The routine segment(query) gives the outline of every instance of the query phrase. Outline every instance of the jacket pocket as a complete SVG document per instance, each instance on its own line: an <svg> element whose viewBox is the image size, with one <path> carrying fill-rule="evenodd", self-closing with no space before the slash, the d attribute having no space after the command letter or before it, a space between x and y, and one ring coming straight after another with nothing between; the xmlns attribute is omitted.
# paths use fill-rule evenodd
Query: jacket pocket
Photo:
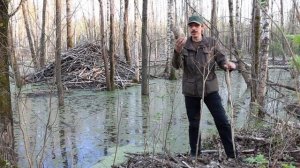
<svg viewBox="0 0 300 168"><path fill-rule="evenodd" d="M214 78L214 79L206 81L206 85L205 83L206 89L206 94L208 94L219 90L219 88L217 78Z"/></svg>
<svg viewBox="0 0 300 168"><path fill-rule="evenodd" d="M195 69L195 64L196 66L195 61L195 53L191 52L188 52L186 49L183 53L184 59L184 65L186 69L190 72L193 72Z"/></svg>
<svg viewBox="0 0 300 168"><path fill-rule="evenodd" d="M183 79L182 86L182 91L184 95L192 96L196 96L196 87L195 80L193 79Z"/></svg>

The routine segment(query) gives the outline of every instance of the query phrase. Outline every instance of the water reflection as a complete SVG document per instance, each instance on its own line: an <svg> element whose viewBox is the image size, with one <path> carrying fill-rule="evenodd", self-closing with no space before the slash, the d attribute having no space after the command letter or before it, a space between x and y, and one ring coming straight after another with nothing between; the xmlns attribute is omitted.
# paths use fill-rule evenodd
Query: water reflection
<svg viewBox="0 0 300 168"><path fill-rule="evenodd" d="M30 146L34 157L41 150L47 119L50 111L52 111L51 118L51 132L47 137L47 141L43 164L47 167L90 167L102 161L106 158L115 154L115 146L118 142L120 148L127 147L126 151L130 153L131 147L143 149L141 151L153 152L161 150L164 145L172 152L187 152L188 148L187 129L188 125L181 88L181 81L152 80L150 86L150 98L141 96L140 90L140 86L132 87L123 90L112 92L104 92L77 90L67 95L65 101L66 107L62 110L58 111L56 106L57 100L51 96L25 97L20 101L20 107L24 112L21 114L27 124L29 130L26 134L30 137ZM16 131L17 147L20 158L19 165L26 168L28 164L24 148L24 141L19 129L15 127ZM204 137L212 132L215 132L215 126L208 124L212 119L207 109L204 109L203 120L201 128L203 128ZM241 81L233 85L235 92L235 96L240 96L245 90L245 86ZM226 106L226 100L227 94L225 88L225 81L221 78L220 83L221 88L220 94L224 98L223 102ZM235 77L239 79L240 75Z"/></svg>
<svg viewBox="0 0 300 168"><path fill-rule="evenodd" d="M67 137L66 136L65 129L66 125L64 121L65 120L64 113L65 115L65 111L64 107L63 107L59 109L59 113L58 117L59 123L59 135L60 141L59 141L61 152L62 161L63 165L64 168L68 168L68 163L67 152L66 141Z"/></svg>

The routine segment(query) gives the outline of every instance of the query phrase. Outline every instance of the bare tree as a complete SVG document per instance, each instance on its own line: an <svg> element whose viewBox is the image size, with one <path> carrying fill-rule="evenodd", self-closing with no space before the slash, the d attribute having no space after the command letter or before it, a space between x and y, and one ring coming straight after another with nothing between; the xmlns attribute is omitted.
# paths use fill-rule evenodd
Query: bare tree
<svg viewBox="0 0 300 168"><path fill-rule="evenodd" d="M72 0L66 0L66 10L67 18L66 16L67 26L67 49L75 47L74 46L74 39L73 32L72 17L71 8L72 4Z"/></svg>
<svg viewBox="0 0 300 168"><path fill-rule="evenodd" d="M284 16L283 11L284 9L283 0L280 0L280 27L284 33ZM282 40L282 60L285 64L286 60L286 56L285 51L286 45L284 40ZM284 38L283 36L282 38Z"/></svg>
<svg viewBox="0 0 300 168"><path fill-rule="evenodd" d="M46 23L46 14L47 4L47 0L43 0L42 18L42 20L41 34L40 41L40 57L39 55L40 66L41 68L44 67L46 58L46 43L45 39L46 35L45 31Z"/></svg>
<svg viewBox="0 0 300 168"><path fill-rule="evenodd" d="M295 32L296 24L295 26L296 20L296 7L295 3L292 3L292 7L289 21L289 26L290 24L289 29L290 27L289 32L289 33L294 34L295 34ZM273 1L271 1L271 12L272 14L273 5ZM272 32L271 34L271 40L272 38ZM272 27L271 25L271 29L272 31Z"/></svg>
<svg viewBox="0 0 300 168"><path fill-rule="evenodd" d="M271 39L270 41L270 45L274 45L276 42L275 43L275 38L274 33L270 33L270 39ZM270 8L271 12L271 16L270 14L271 20L273 20L274 16L272 13L273 13L274 1L271 0ZM272 59L273 65L275 62L275 50L271 50L270 52ZM272 32L274 25L274 24L275 23L271 22L270 29Z"/></svg>
<svg viewBox="0 0 300 168"><path fill-rule="evenodd" d="M142 88L142 95L146 95L149 96L149 84L148 67L148 56L147 39L147 18L148 4L148 0L144 0L142 10L143 8L142 15L142 35L141 39L142 47Z"/></svg>
<svg viewBox="0 0 300 168"><path fill-rule="evenodd" d="M13 164L15 164L14 161L15 160L13 154L14 147L13 126L13 119L11 101L10 85L9 76L9 64L8 59L9 61L8 40L8 25L9 21L8 12L8 1L0 1L0 21L1 25L0 28L0 136L0 160L7 160Z"/></svg>
<svg viewBox="0 0 300 168"><path fill-rule="evenodd" d="M120 55L123 54L124 48L121 47L124 47L124 43L123 45L124 39L124 31L123 33L124 27L124 11L125 13L124 8L124 0L119 0L119 22L115 24L118 25L118 29L115 33L116 36L119 37L117 36L122 36L122 38L116 38L115 41L115 45L120 46L119 48L121 49L116 50L116 55ZM126 60L126 57L125 58Z"/></svg>
<svg viewBox="0 0 300 168"><path fill-rule="evenodd" d="M110 27L110 2L111 1L107 0L107 6L106 4L107 8L107 11L106 9L107 14L106 15L106 19L107 27ZM106 32L107 36L106 34L106 40L109 41L110 37L110 29L107 29Z"/></svg>
<svg viewBox="0 0 300 168"><path fill-rule="evenodd" d="M22 11L24 19L25 29L26 29L27 37L29 45L30 51L31 51L31 55L34 66L35 69L39 69L39 66L38 61L36 55L35 48L34 50L34 45L30 30L28 18L28 15L25 2L23 3L22 4Z"/></svg>
<svg viewBox="0 0 300 168"><path fill-rule="evenodd" d="M135 75L134 80L138 83L140 80L140 74L139 65L140 67L139 58L139 53L138 32L138 2L140 1L134 0L134 7L135 5L134 12L135 10L134 18L134 22L135 20L134 25L134 63Z"/></svg>
<svg viewBox="0 0 300 168"><path fill-rule="evenodd" d="M56 82L58 93L58 104L60 107L64 105L64 94L62 82L61 71L61 2L60 0L56 0L56 44L55 61L55 68Z"/></svg>
<svg viewBox="0 0 300 168"><path fill-rule="evenodd" d="M211 19L211 23L210 36L213 37L218 38L219 34L218 36L217 21L217 7L216 0L212 0L212 4Z"/></svg>
<svg viewBox="0 0 300 168"><path fill-rule="evenodd" d="M254 80L251 80L251 102L256 102L257 100L257 80L254 79L257 79L257 75L259 72L259 47L260 29L260 11L259 6L257 0L253 0L253 11L252 17L253 15L252 22L253 30L252 34L253 34L252 46L253 50L252 57L251 76L251 78Z"/></svg>
<svg viewBox="0 0 300 168"><path fill-rule="evenodd" d="M115 6L114 5L114 0L111 0L110 3L110 42L109 46L110 64L110 83L111 81L110 91L114 90L115 88L115 78L114 80L115 72L115 40L114 38L115 34L114 15L115 11L114 13Z"/></svg>
<svg viewBox="0 0 300 168"><path fill-rule="evenodd" d="M262 107L264 107L265 101L264 103L266 91L266 86L268 75L268 63L269 49L270 33L269 29L270 25L269 10L269 0L263 0L261 1L262 15L262 21L263 25L262 26L262 30L260 40L260 61L259 65L260 65L259 69L258 80L258 91L257 89L258 96L257 94L258 104ZM259 111L259 116L263 116L265 112Z"/></svg>
<svg viewBox="0 0 300 168"><path fill-rule="evenodd" d="M131 66L131 58L129 48L128 31L128 14L129 0L125 0L124 18L124 22L123 37L124 52L127 64Z"/></svg>
<svg viewBox="0 0 300 168"><path fill-rule="evenodd" d="M38 37L37 33L40 28L38 27L40 27L37 21L39 20L39 16L38 11L39 6L38 6L36 1L32 0L32 9L31 11L28 5L29 3L25 4L28 6L26 8L29 13L29 17L28 19L30 28L28 29L31 30L32 39L33 39L34 48L36 53L36 58L39 65L39 58L38 41Z"/></svg>
<svg viewBox="0 0 300 168"><path fill-rule="evenodd" d="M237 48L240 53L242 49L241 31L241 20L240 22L241 17L241 13L239 3L240 5L239 0L236 0L236 16L235 14L236 22L236 34Z"/></svg>
<svg viewBox="0 0 300 168"><path fill-rule="evenodd" d="M247 66L242 60L239 51L237 49L235 39L235 31L233 17L233 4L232 0L228 0L229 10L229 18L230 30L231 38L230 36L231 48L233 49L233 53L235 57L238 62L238 68L241 72L244 79L247 84L248 88L250 85L250 77L248 73L247 72Z"/></svg>
<svg viewBox="0 0 300 168"><path fill-rule="evenodd" d="M9 58L12 69L14 73L14 77L16 84L17 88L21 88L22 87L22 83L19 67L19 65L18 65L15 53L15 49L13 35L13 28L11 22L9 25L8 31L8 35L9 55L10 56Z"/></svg>
<svg viewBox="0 0 300 168"><path fill-rule="evenodd" d="M104 62L105 74L107 90L111 90L111 85L109 73L109 63L107 55L107 51L105 41L105 33L104 29L105 25L104 18L104 14L103 1L101 0L99 0L100 8L100 24L101 22L100 29L101 37L102 53L102 57Z"/></svg>
<svg viewBox="0 0 300 168"><path fill-rule="evenodd" d="M171 61L170 61L174 51L173 48L174 41L174 37L172 32L175 28L174 23L174 0L168 0L168 17L167 26L168 30L167 35L167 61L165 71L166 74L169 74L169 79L171 80L175 80L176 78L175 69L171 65Z"/></svg>

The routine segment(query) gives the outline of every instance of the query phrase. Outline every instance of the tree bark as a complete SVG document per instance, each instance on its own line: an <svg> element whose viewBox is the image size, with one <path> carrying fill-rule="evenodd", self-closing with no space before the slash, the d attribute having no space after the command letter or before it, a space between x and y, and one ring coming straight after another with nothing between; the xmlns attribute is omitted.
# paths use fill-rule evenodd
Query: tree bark
<svg viewBox="0 0 300 168"><path fill-rule="evenodd" d="M283 0L280 0L280 27L284 33L284 19L283 8L284 10ZM282 60L285 64L286 60L285 48L286 48L285 40L282 40ZM282 38L284 38L283 36Z"/></svg>
<svg viewBox="0 0 300 168"><path fill-rule="evenodd" d="M231 38L231 48L233 49L234 55L236 59L238 62L238 69L241 70L242 75L248 87L250 87L250 77L248 73L247 72L247 66L242 60L239 52L236 46L235 39L235 31L233 17L233 4L232 0L228 0L229 10L229 18Z"/></svg>
<svg viewBox="0 0 300 168"><path fill-rule="evenodd" d="M293 24L296 23L296 14L297 16L296 11L296 6L293 2L292 7L292 12L291 16L289 20L290 20L290 26L291 24L290 28L289 33L294 34L295 34L295 27L297 27ZM273 2L272 0L271 2L271 11L272 13L272 9L273 5L272 6ZM271 40L272 42L272 37ZM272 31L272 28L271 29ZM272 36L272 33L271 34Z"/></svg>
<svg viewBox="0 0 300 168"><path fill-rule="evenodd" d="M8 52L9 54L10 62L12 69L14 73L14 77L17 88L21 88L22 86L22 82L20 73L19 68L15 54L15 49L13 35L13 29L12 24L9 24L8 33L8 40L9 52Z"/></svg>
<svg viewBox="0 0 300 168"><path fill-rule="evenodd" d="M61 0L56 0L56 45L55 62L56 62L55 65L56 83L58 92L58 103L59 107L62 107L64 104L64 94L62 82L61 71Z"/></svg>
<svg viewBox="0 0 300 168"><path fill-rule="evenodd" d="M34 45L30 30L29 26L28 17L26 6L25 2L23 3L22 4L22 11L24 19L25 29L26 29L27 37L29 45L30 51L31 51L31 55L35 70L39 69L38 61L36 55L34 47Z"/></svg>
<svg viewBox="0 0 300 168"><path fill-rule="evenodd" d="M115 38L114 40L115 33L114 26L115 28L114 21L114 11L115 7L114 4L114 0L111 0L110 3L110 48L109 46L110 50L109 49L110 53L110 83L111 81L110 91L114 90L115 88L115 82L114 78L115 72L115 56L114 58L115 52Z"/></svg>
<svg viewBox="0 0 300 168"><path fill-rule="evenodd" d="M13 166L14 164L15 157L13 154L14 147L13 124L12 110L11 101L10 85L9 76L9 64L8 59L9 61L8 40L8 25L9 21L8 12L8 1L0 1L0 24L1 22L0 31L0 160L7 159Z"/></svg>
<svg viewBox="0 0 300 168"><path fill-rule="evenodd" d="M258 104L262 107L264 107L265 103L264 103L266 91L267 82L268 74L268 66L269 48L270 34L269 27L270 23L269 12L269 0L263 0L262 3L262 24L263 22L261 35L260 42L260 47L261 45L260 52L260 60L261 60L259 69L260 71L258 75L258 92L257 90L258 96L257 94ZM259 111L259 116L263 117L264 115L265 114Z"/></svg>
<svg viewBox="0 0 300 168"><path fill-rule="evenodd" d="M128 31L128 14L129 0L125 0L125 4L124 17L124 21L123 38L124 52L127 64L130 66L131 66L131 58L129 48Z"/></svg>
<svg viewBox="0 0 300 168"><path fill-rule="evenodd" d="M108 61L106 45L105 40L105 33L104 29L105 25L104 18L104 14L103 1L101 0L99 0L100 8L100 21L101 25L100 26L101 38L102 52L102 56L104 63L105 72L105 76L106 82L107 90L111 90L111 83L109 73L109 61Z"/></svg>
<svg viewBox="0 0 300 168"><path fill-rule="evenodd" d="M177 79L175 74L175 70L171 65L171 58L173 54L174 50L173 47L174 49L173 43L174 45L174 38L172 34L172 30L176 29L175 28L174 23L174 0L168 0L168 20L167 25L168 29L167 40L167 61L165 69L165 73L168 74L169 74L169 78L170 80L174 80Z"/></svg>
<svg viewBox="0 0 300 168"><path fill-rule="evenodd" d="M45 66L46 54L46 43L45 39L46 35L45 31L46 23L46 14L47 4L47 0L43 0L42 18L42 20L41 34L40 43L40 56L39 60L40 62L40 66L41 68Z"/></svg>
<svg viewBox="0 0 300 168"><path fill-rule="evenodd" d="M274 45L275 41L275 38L273 37L275 37L273 33L270 33L270 37L271 41L270 39L270 45ZM270 53L271 55L273 64L275 64L275 51L273 50L272 49ZM274 4L273 6L274 1L271 1L270 7L271 9L271 13L273 13L273 8ZM272 32L273 28L274 23L272 22L271 21L271 25L270 29ZM273 20L274 16L273 18L273 14L270 15L272 21Z"/></svg>
<svg viewBox="0 0 300 168"><path fill-rule="evenodd" d="M218 39L219 37L217 25L217 7L216 0L212 0L212 4L211 19L211 25L210 32L210 36L215 38Z"/></svg>
<svg viewBox="0 0 300 168"><path fill-rule="evenodd" d="M28 3L26 4L27 6L26 8L30 15L29 16L29 26L30 26L29 30L31 30L31 33L33 41L37 62L40 69L39 60L39 52L38 47L39 49L38 37L37 33L40 28L39 24L37 24L37 22L39 19L38 10L39 6L38 6L36 1L33 0L32 2L33 10L31 13L28 6Z"/></svg>
<svg viewBox="0 0 300 168"><path fill-rule="evenodd" d="M134 29L134 64L135 74L134 81L138 83L140 82L140 72L139 68L140 66L139 59L140 61L139 56L139 45L138 38L139 40L138 33L138 17L139 19L138 6L139 6L138 3L140 1L134 0L135 11L134 20L135 18Z"/></svg>
<svg viewBox="0 0 300 168"><path fill-rule="evenodd" d="M141 39L142 47L142 88L141 86L142 91L142 95L150 96L149 95L149 83L148 66L148 56L147 39L147 18L148 4L148 0L144 0L142 10L143 8L142 15L142 35Z"/></svg>
<svg viewBox="0 0 300 168"><path fill-rule="evenodd" d="M239 0L236 0L236 17L235 15L236 21L236 33L237 45L237 49L240 53L242 51L242 47L241 32L241 26L240 21L241 17L240 19L241 13L239 4Z"/></svg>
<svg viewBox="0 0 300 168"><path fill-rule="evenodd" d="M72 17L71 6L72 8L72 0L66 0L66 10L67 18L66 16L67 28L67 49L73 48L74 46L74 39L73 32Z"/></svg>
<svg viewBox="0 0 300 168"><path fill-rule="evenodd" d="M260 11L257 0L253 0L253 22L252 20L253 26L253 39L252 43L253 51L252 59L251 74L251 78L253 79L251 82L251 102L257 102L257 85L258 87L257 80L257 75L259 72L259 51L260 45L259 47L260 31Z"/></svg>

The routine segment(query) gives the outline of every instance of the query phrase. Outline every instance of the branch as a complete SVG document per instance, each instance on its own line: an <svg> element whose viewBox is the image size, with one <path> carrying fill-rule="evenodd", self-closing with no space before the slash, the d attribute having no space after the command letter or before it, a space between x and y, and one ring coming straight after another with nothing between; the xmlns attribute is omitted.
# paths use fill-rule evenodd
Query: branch
<svg viewBox="0 0 300 168"><path fill-rule="evenodd" d="M286 85L281 84L272 82L273 81L269 81L266 83L270 86L275 86L282 87L289 90L293 91L297 91L297 89L293 87Z"/></svg>
<svg viewBox="0 0 300 168"><path fill-rule="evenodd" d="M11 17L15 15L22 5L22 3L26 1L27 0L20 0L20 2L18 6L15 10L15 11L10 14L8 14L8 17Z"/></svg>

